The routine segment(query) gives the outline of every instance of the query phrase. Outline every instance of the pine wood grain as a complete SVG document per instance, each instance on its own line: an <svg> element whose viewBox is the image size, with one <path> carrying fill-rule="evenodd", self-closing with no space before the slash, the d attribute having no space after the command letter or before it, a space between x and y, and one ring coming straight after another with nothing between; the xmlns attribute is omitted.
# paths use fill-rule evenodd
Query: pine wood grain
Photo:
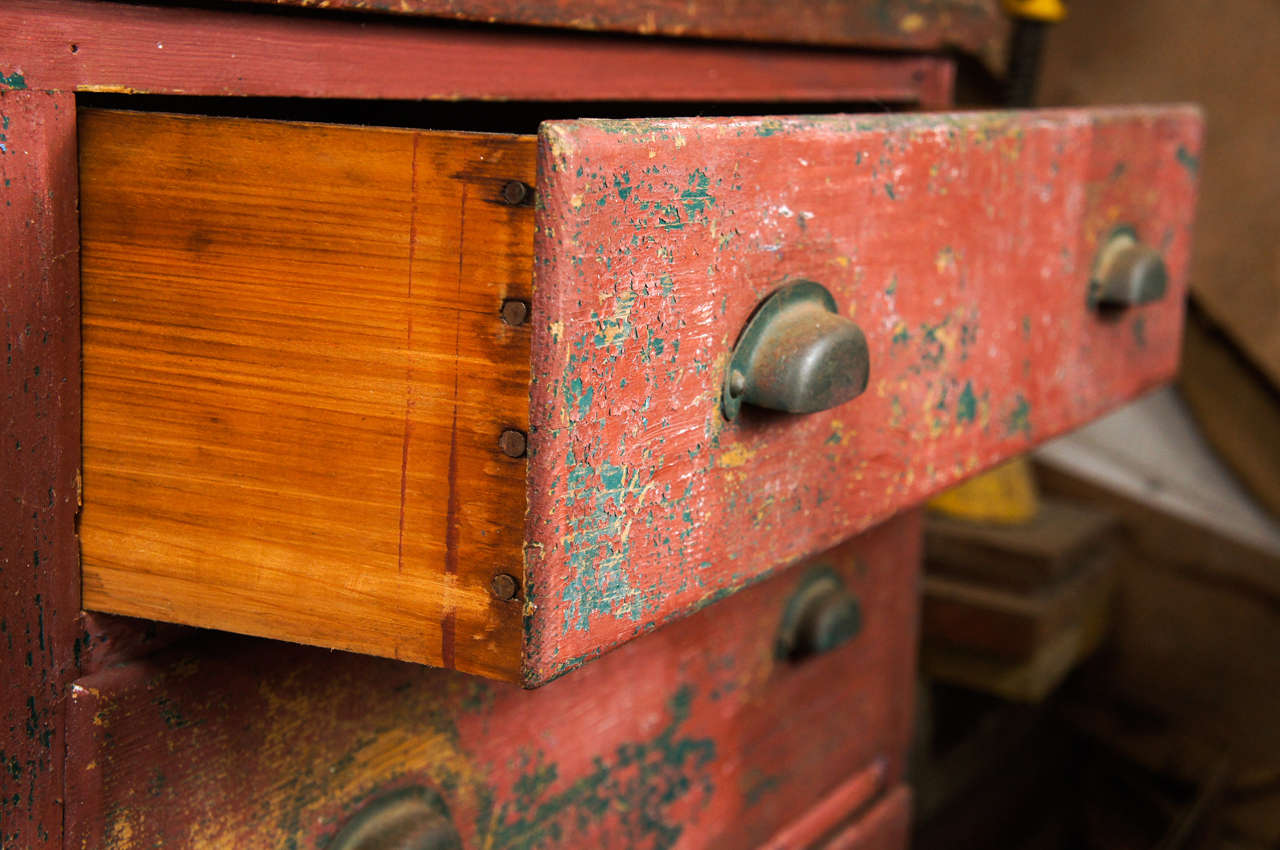
<svg viewBox="0 0 1280 850"><path fill-rule="evenodd" d="M529 332L500 321L503 298L530 298L532 211L502 203L501 189L511 178L533 182L533 138L84 111L80 123L84 332L84 508L81 528L84 607L389 656L504 678L514 677L520 657L520 603L494 600L489 583L497 571L523 576L524 460L508 458L496 448L503 428L528 428Z"/></svg>

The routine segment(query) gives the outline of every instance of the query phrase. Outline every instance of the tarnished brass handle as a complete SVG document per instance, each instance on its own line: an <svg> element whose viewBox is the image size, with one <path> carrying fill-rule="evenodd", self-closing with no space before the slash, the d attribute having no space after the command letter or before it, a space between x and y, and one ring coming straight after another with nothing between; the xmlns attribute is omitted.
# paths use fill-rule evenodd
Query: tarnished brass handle
<svg viewBox="0 0 1280 850"><path fill-rule="evenodd" d="M1163 297L1167 287L1167 270L1162 257L1158 251L1140 242L1135 231L1128 226L1115 229L1109 236L1098 253L1090 283L1089 302L1096 310L1115 310L1153 302Z"/></svg>
<svg viewBox="0 0 1280 850"><path fill-rule="evenodd" d="M860 395L868 385L870 362L865 336L854 322L838 313L835 299L823 285L802 279L776 290L757 308L736 344L723 382L722 409L726 419L735 419L743 404L792 413L807 413L833 408Z"/></svg>
<svg viewBox="0 0 1280 850"><path fill-rule="evenodd" d="M862 629L862 609L857 597L847 588L839 575L830 566L820 565L810 570L788 601L779 628L776 644L776 655L779 659L796 662L828 652L854 639Z"/></svg>
<svg viewBox="0 0 1280 850"><path fill-rule="evenodd" d="M348 821L326 846L326 850L461 850L462 842L443 801L435 791L419 786L411 786L388 793L369 802Z"/></svg>

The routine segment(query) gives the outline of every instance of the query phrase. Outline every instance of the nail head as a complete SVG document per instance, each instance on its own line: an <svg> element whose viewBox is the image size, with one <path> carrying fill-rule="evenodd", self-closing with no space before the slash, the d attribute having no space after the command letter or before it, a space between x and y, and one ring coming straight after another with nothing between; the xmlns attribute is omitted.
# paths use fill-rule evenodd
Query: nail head
<svg viewBox="0 0 1280 850"><path fill-rule="evenodd" d="M518 583L512 575L505 573L499 573L494 576L491 583L491 588L494 596L500 600L505 601L509 601L515 598L519 588Z"/></svg>
<svg viewBox="0 0 1280 850"><path fill-rule="evenodd" d="M499 446L502 452L509 457L516 458L524 456L527 450L527 436L522 432L515 429L507 429L502 432L499 441Z"/></svg>
<svg viewBox="0 0 1280 850"><path fill-rule="evenodd" d="M502 303L501 313L504 323L511 326L518 326L522 325L527 321L529 313L529 304L523 300L517 299L507 299Z"/></svg>
<svg viewBox="0 0 1280 850"><path fill-rule="evenodd" d="M506 183L502 191L502 196L505 203L512 205L518 205L524 202L528 196L529 192L529 186L522 181L514 180Z"/></svg>

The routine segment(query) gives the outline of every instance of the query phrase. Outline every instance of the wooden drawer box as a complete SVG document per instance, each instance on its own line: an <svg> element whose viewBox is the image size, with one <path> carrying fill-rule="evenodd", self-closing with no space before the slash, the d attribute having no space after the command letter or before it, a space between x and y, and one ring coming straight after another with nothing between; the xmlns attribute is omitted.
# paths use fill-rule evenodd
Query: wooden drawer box
<svg viewBox="0 0 1280 850"><path fill-rule="evenodd" d="M343 847L335 838L369 802L413 787L437 800L456 845L471 848L659 848L808 846L900 782L911 725L921 516L911 511L797 569L788 571L537 690L377 659L226 635L91 674L72 686L69 708L68 847ZM813 577L834 578L858 605L861 630L826 652L791 659L779 647L796 598L813 587Z"/></svg>
<svg viewBox="0 0 1280 850"><path fill-rule="evenodd" d="M1090 418L1171 376L1176 366L1201 120L1193 109L1140 107L1099 111L549 122L535 138L87 111L80 115L84 364L83 591L84 607L399 658L534 685L851 535L971 473ZM821 283L864 336L871 378L860 398L808 416L744 409L732 422L723 413L731 354L748 320L771 292L802 279ZM1164 297L1121 311L1089 306L1102 248L1123 228L1164 258Z"/></svg>

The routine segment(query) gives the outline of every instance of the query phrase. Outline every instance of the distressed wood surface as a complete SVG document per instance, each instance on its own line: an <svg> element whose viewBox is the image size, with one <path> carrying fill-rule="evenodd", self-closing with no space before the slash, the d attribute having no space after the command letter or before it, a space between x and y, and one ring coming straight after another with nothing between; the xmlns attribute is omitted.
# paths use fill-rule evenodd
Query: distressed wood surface
<svg viewBox="0 0 1280 850"><path fill-rule="evenodd" d="M76 683L72 690L68 830L72 845L111 850L139 847L321 847L366 800L397 788L419 784L440 793L465 848L626 848L754 847L855 774L881 777L861 800L899 783L911 728L920 517L912 511L815 560L834 568L863 606L863 630L850 643L799 663L777 661L775 643L784 608L808 570L792 570L535 691L417 666L230 636L214 637L150 661L109 668Z"/></svg>
<svg viewBox="0 0 1280 850"><path fill-rule="evenodd" d="M1038 506L1034 517L1023 523L984 522L930 512L926 523L925 552L931 574L954 577L1016 592L1028 593L1041 589L1067 577L1083 563L1111 552L1119 529L1115 516L1083 503L1060 499L1045 499Z"/></svg>
<svg viewBox="0 0 1280 850"><path fill-rule="evenodd" d="M675 36L919 50L953 47L986 53L1000 49L1007 29L1006 19L995 0L794 0L788 3L765 0L706 0L695 4L682 0L651 0L645 3L620 3L615 0L326 0L319 4L328 9L363 10L450 18L472 21ZM316 7L316 0L251 0L279 5Z"/></svg>
<svg viewBox="0 0 1280 850"><path fill-rule="evenodd" d="M964 477L1091 418L1172 376L1177 362L1201 122L1192 107L1136 107L1086 112L557 122L544 123L540 138L527 572L529 601L525 681L541 681L856 531ZM823 282L868 335L872 378L865 395L835 410L806 416L752 414L726 424L719 403L725 362L746 319L766 293L794 277ZM1171 285L1162 301L1103 318L1086 307L1087 284L1100 239L1125 222L1164 253Z"/></svg>
<svg viewBox="0 0 1280 850"><path fill-rule="evenodd" d="M759 845L758 850L801 850L812 847L855 814L861 813L884 792L884 763L876 760L871 767L853 776L823 796L775 834L764 844Z"/></svg>
<svg viewBox="0 0 1280 850"><path fill-rule="evenodd" d="M84 366L84 507L81 525L85 608L241 632L410 660L503 678L517 676L521 639L520 602L495 599L490 586L496 572L522 576L525 462L498 449L504 428L527 429L529 326L509 326L499 317L504 298L529 299L533 210L501 199L508 180L533 181L533 140L527 137L401 131L87 110L80 131Z"/></svg>
<svg viewBox="0 0 1280 850"><path fill-rule="evenodd" d="M909 845L911 793L904 785L896 788L855 823L846 827L820 846L822 850L901 850Z"/></svg>
<svg viewBox="0 0 1280 850"><path fill-rule="evenodd" d="M0 87L111 92L345 98L680 101L882 101L940 106L950 94L951 64L946 58L862 55L848 52L690 43L416 25L386 20L353 21L91 2L8 0L0 11Z"/></svg>
<svg viewBox="0 0 1280 850"><path fill-rule="evenodd" d="M79 651L77 557L75 530L80 421L79 318L74 100L70 95L0 90L0 299L5 347L0 379L0 620L0 848L62 848L65 688L75 677Z"/></svg>
<svg viewBox="0 0 1280 850"><path fill-rule="evenodd" d="M923 640L927 643L1009 660L1026 660L1107 605L1114 583L1113 563L1115 554L1111 552L1084 564L1077 564L1078 571L1056 583L1028 593L1019 593L997 588L978 582L927 574L923 580L921 622Z"/></svg>

